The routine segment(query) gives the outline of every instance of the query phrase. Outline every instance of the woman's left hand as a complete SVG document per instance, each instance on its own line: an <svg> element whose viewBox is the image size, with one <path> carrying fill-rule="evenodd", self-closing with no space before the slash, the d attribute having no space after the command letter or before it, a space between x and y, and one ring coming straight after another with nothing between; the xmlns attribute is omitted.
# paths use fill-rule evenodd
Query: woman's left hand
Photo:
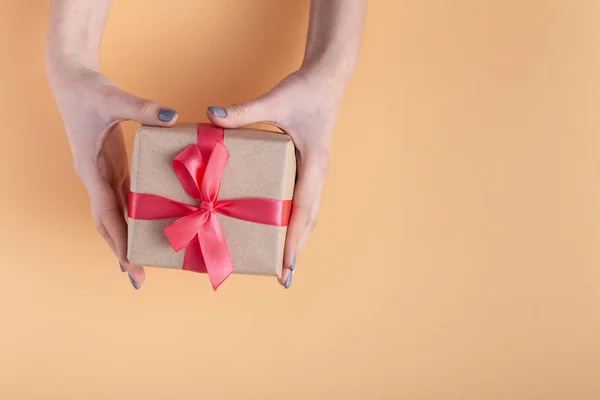
<svg viewBox="0 0 600 400"><path fill-rule="evenodd" d="M270 91L255 100L226 107L209 107L208 118L215 124L224 128L236 128L255 123L265 123L279 127L292 138L297 150L297 180L293 198L293 202L284 251L283 272L279 282L287 288L290 286L295 268L296 258L316 224L319 209L321 192L329 167L330 154L333 127L337 116L344 88L337 85L323 75L314 71L310 72L299 70L284 79Z"/></svg>

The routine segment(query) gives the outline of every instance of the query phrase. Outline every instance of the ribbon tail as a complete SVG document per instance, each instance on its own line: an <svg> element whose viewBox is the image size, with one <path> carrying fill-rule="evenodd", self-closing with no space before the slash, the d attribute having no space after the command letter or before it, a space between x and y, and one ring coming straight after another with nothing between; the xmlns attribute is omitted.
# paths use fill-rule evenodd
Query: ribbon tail
<svg viewBox="0 0 600 400"><path fill-rule="evenodd" d="M201 211L185 216L175 221L166 227L164 228L164 232L175 252L178 252L194 241L197 234L198 229L204 224L210 213L201 210Z"/></svg>
<svg viewBox="0 0 600 400"><path fill-rule="evenodd" d="M195 272L200 273L207 273L206 265L204 260L198 239L195 237L186 248L184 258L183 266L183 270Z"/></svg>
<svg viewBox="0 0 600 400"><path fill-rule="evenodd" d="M233 263L221 227L215 214L211 213L204 225L198 232L198 241L201 249L209 279L215 292L219 286L233 271Z"/></svg>
<svg viewBox="0 0 600 400"><path fill-rule="evenodd" d="M292 200L278 200L263 198L245 198L243 199L227 200L219 201L215 208L217 212L227 216L251 222L275 226L287 226L289 221L290 213L292 204Z"/></svg>
<svg viewBox="0 0 600 400"><path fill-rule="evenodd" d="M175 157L173 161L173 168L182 186L190 196L196 199L200 199L200 193L199 188L202 181L202 177L204 173L205 165L201 152L197 145L190 145Z"/></svg>
<svg viewBox="0 0 600 400"><path fill-rule="evenodd" d="M156 220L160 219L185 216L198 210L197 207L183 203L181 203L155 195L129 192L128 201L128 217L133 219L146 220Z"/></svg>

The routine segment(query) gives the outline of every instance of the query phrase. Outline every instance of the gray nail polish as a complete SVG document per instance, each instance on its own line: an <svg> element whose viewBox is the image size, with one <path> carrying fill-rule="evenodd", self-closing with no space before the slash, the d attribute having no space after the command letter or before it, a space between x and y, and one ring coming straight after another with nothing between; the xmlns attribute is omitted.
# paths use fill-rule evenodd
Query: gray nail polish
<svg viewBox="0 0 600 400"><path fill-rule="evenodd" d="M296 255L295 255L292 262L290 269L293 272L295 270L296 262Z"/></svg>
<svg viewBox="0 0 600 400"><path fill-rule="evenodd" d="M288 289L291 285L294 273L291 269L286 280L285 285L284 284L285 289Z"/></svg>
<svg viewBox="0 0 600 400"><path fill-rule="evenodd" d="M209 106L208 108L214 115L218 117L223 118L227 116L225 109L219 107Z"/></svg>
<svg viewBox="0 0 600 400"><path fill-rule="evenodd" d="M171 109L165 108L160 111L158 115L159 120L163 121L164 122L168 122L173 120L177 114L177 112Z"/></svg>
<svg viewBox="0 0 600 400"><path fill-rule="evenodd" d="M119 264L121 272L125 272L125 270L121 264Z"/></svg>
<svg viewBox="0 0 600 400"><path fill-rule="evenodd" d="M134 281L130 274L128 274L128 275L130 282L135 289L138 290L140 288L138 284Z"/></svg>

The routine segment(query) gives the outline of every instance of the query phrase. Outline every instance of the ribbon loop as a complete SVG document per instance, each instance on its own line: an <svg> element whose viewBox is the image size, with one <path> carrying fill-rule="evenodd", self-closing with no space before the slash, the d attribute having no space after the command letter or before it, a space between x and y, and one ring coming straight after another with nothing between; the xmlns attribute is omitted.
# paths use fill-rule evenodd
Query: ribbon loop
<svg viewBox="0 0 600 400"><path fill-rule="evenodd" d="M230 156L224 145L220 143L216 143L212 153L210 156L206 165L205 173L201 183L200 191L203 199L213 202L217 201L220 190L222 178L227 162Z"/></svg>
<svg viewBox="0 0 600 400"><path fill-rule="evenodd" d="M178 178L183 187L190 196L198 200L201 198L200 185L206 169L204 164L202 155L197 145L190 145L175 157L173 161L173 167Z"/></svg>

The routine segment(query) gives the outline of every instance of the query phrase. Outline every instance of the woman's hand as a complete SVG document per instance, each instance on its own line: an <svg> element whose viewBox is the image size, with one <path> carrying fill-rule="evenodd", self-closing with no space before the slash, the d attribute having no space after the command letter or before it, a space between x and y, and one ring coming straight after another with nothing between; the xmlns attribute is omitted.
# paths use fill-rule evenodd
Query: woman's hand
<svg viewBox="0 0 600 400"><path fill-rule="evenodd" d="M131 283L137 290L143 284L145 276L142 268L131 265L127 260L127 239L126 210L129 187L129 175L127 158L121 129L119 123L126 120L133 120L147 125L170 126L176 122L177 113L152 101L140 98L121 90L99 73L99 50L105 26L113 0L53 0L47 36L46 63L48 78L65 125L73 156L75 171L84 184L90 197L93 215L97 229L119 259L122 271L128 271Z"/></svg>
<svg viewBox="0 0 600 400"><path fill-rule="evenodd" d="M177 113L152 101L133 96L115 86L101 74L91 69L77 64L71 65L63 60L55 60L48 63L48 74L58 107L63 119L72 151L75 171L86 187L90 198L93 217L98 231L119 259L121 270L128 272L130 280L135 289L139 289L144 282L145 276L143 268L129 264L127 260L127 236L126 211L129 188L129 167L120 122L129 119L146 125L163 126L170 126L176 122Z"/></svg>
<svg viewBox="0 0 600 400"><path fill-rule="evenodd" d="M223 108L209 106L208 117L213 123L225 128L233 128L259 122L275 125L291 136L297 149L298 159L297 181L294 193L292 210L288 228L284 253L283 272L279 282L287 288L291 285L296 263L296 256L303 246L316 223L322 187L328 171L333 128L344 92L357 63L366 9L366 0L311 0L308 35L303 63L300 69L283 80L269 92L252 101Z"/></svg>
<svg viewBox="0 0 600 400"><path fill-rule="evenodd" d="M291 215L286 240L284 255L284 267L280 282L286 288L290 286L295 266L296 255L301 249L315 226L319 209L321 191L328 171L333 128L338 112L343 92L343 88L331 84L331 81L317 71L300 70L287 77L269 92L252 101L222 108L209 106L208 117L214 124L226 128L236 128L255 123L267 123L279 127L291 137L296 147L298 168Z"/></svg>

